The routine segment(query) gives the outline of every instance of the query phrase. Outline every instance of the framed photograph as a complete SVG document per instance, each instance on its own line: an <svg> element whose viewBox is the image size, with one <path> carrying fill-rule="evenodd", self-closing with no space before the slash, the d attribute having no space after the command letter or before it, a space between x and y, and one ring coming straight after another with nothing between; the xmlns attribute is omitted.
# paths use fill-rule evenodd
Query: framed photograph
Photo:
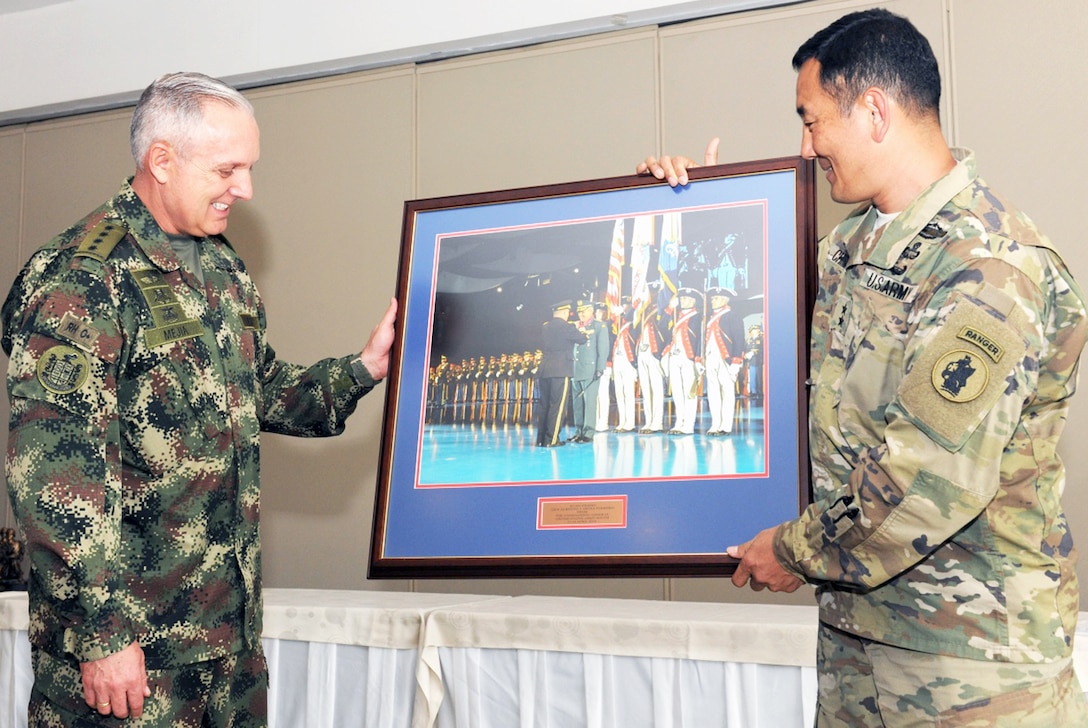
<svg viewBox="0 0 1088 728"><path fill-rule="evenodd" d="M814 290L815 219L814 165L798 156L694 169L689 184L676 189L649 176L632 176L406 202L397 292L400 308L387 391L369 578L413 578L727 575L736 567L723 550L797 514L809 503L806 390L808 325Z"/></svg>

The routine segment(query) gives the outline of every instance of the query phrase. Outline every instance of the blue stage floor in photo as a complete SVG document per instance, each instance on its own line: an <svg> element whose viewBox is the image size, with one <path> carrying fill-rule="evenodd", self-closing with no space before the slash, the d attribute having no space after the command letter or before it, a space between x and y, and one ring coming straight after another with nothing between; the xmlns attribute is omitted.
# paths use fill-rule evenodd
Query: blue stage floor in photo
<svg viewBox="0 0 1088 728"><path fill-rule="evenodd" d="M446 425L429 424L424 427L420 456L420 485L535 483L540 482L709 477L759 475L766 469L762 410L752 407L749 422L729 436L709 436L701 433L708 425L701 419L694 435L598 432L590 443L567 443L564 447L544 448L535 445L537 431L534 424L471 423ZM574 430L569 427L564 430L564 438Z"/></svg>

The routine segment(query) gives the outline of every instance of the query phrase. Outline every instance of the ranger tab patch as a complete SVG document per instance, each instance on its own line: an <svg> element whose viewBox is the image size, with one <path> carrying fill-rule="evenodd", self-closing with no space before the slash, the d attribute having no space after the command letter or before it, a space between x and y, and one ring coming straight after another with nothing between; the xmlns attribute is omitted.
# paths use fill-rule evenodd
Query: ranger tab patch
<svg viewBox="0 0 1088 728"><path fill-rule="evenodd" d="M970 326L964 326L957 335L960 339L974 344L980 348L996 363L1000 362L1003 355L1003 349L1001 345L982 332Z"/></svg>
<svg viewBox="0 0 1088 728"><path fill-rule="evenodd" d="M87 381L89 373L89 363L85 353L71 346L57 345L47 350L38 362L36 371L39 382L47 390L55 394L69 394L76 391Z"/></svg>

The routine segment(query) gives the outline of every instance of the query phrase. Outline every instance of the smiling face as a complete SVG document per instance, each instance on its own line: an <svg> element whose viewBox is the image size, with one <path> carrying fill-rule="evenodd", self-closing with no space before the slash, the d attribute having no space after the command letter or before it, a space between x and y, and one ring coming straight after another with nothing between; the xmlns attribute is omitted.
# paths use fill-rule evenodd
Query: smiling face
<svg viewBox="0 0 1088 728"><path fill-rule="evenodd" d="M838 102L825 90L820 81L820 63L811 58L803 64L799 72L797 82L796 107L803 124L801 154L805 159L816 159L831 185L831 197L839 203L855 204L873 199L875 192L871 173L876 170L870 157L871 133L870 118L860 102L854 104L850 114L844 115Z"/></svg>
<svg viewBox="0 0 1088 728"><path fill-rule="evenodd" d="M259 130L254 118L248 111L212 101L203 104L204 124L188 144L189 154L183 155L169 143L158 142L150 155L152 172L158 182L158 204L149 206L160 226L167 233L202 237L224 233L231 208L236 201L252 199L252 169L259 157Z"/></svg>

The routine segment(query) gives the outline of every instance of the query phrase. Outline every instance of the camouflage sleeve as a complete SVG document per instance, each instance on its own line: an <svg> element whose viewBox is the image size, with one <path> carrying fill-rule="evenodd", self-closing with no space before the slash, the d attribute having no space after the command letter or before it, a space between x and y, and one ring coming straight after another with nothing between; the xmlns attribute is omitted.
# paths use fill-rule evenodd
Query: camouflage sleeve
<svg viewBox="0 0 1088 728"><path fill-rule="evenodd" d="M120 433L118 427L115 360L121 344L109 296L99 279L73 269L53 287L17 283L4 309L5 346L11 348L8 379L11 413L7 453L8 490L14 510L25 533L35 576L35 585L53 618L64 627L62 648L81 662L99 659L127 647L136 637L126 610L125 583L113 567L119 561L121 512ZM94 321L94 328L68 325L76 321Z"/></svg>
<svg viewBox="0 0 1088 728"><path fill-rule="evenodd" d="M338 435L344 430L347 417L353 413L359 400L377 384L363 366L353 366L351 357L332 358L321 360L308 368L277 359L272 347L266 345L264 361L261 371L261 398L263 405L261 429L265 431L304 437L320 437Z"/></svg>
<svg viewBox="0 0 1088 728"><path fill-rule="evenodd" d="M809 506L800 518L782 525L775 538L775 554L784 567L809 581L829 581L867 588L881 584L913 566L983 513L1011 468L1023 467L1035 473L1035 445L1022 431L1026 407L1051 395L1038 393L1041 360L1058 360L1063 391L1053 392L1056 401L1071 394L1069 380L1084 339L1082 302L1067 281L1050 281L1058 292L1058 305L1048 305L1044 289L1048 269L1042 265L1037 276L993 258L979 260L947 277L923 307L905 342L901 376L894 399L884 412L882 441L862 452L848 480L837 494ZM1063 325L1075 321L1074 332Z"/></svg>

